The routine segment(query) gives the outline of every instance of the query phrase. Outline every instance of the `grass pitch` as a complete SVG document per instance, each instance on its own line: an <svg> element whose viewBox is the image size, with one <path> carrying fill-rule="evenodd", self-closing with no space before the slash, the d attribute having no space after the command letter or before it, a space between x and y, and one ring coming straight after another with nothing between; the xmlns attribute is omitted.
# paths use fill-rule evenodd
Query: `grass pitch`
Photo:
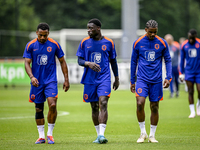
<svg viewBox="0 0 200 150"><path fill-rule="evenodd" d="M64 149L75 150L90 150L94 149L125 150L131 149L138 150L170 150L179 149L183 150L194 149L200 149L199 143L200 139L200 116L197 116L193 119L188 119L189 114L188 95L183 89L184 89L182 84L179 98L169 98L169 90L164 90L164 101L160 101L159 115L160 113L159 121L156 133L156 138L160 143L148 143L147 140L141 144L137 144L136 142L140 135L140 131L136 116L136 104L135 95L128 90L124 90L112 91L111 97L108 104L108 109L109 117L105 133L105 137L109 140L107 144L93 144L92 141L96 139L96 132L92 122L90 105L82 102L82 92L83 86L71 85L70 89L66 94L59 86L59 97L57 106L58 114L53 136L55 141L55 145L43 144L34 144L38 136L36 124L34 118L35 111L34 104L28 102L29 88L31 87L18 87L5 89L1 86L0 91L0 149L5 150L7 149L12 150L34 150L38 149L45 150L53 149L58 150ZM145 107L146 117L146 128L148 135L150 130L150 111L148 99L147 98ZM46 102L44 114L47 116L48 107ZM197 100L197 92L195 92L195 105ZM45 135L47 131L47 121L45 127Z"/></svg>

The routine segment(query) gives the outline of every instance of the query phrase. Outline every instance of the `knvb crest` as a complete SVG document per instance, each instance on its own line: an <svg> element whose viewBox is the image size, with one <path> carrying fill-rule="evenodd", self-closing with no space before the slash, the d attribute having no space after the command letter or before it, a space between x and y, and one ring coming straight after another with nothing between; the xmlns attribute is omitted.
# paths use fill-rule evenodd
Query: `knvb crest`
<svg viewBox="0 0 200 150"><path fill-rule="evenodd" d="M197 55L197 51L194 47L194 49L190 49L188 50L189 56L190 57L196 57Z"/></svg>
<svg viewBox="0 0 200 150"><path fill-rule="evenodd" d="M47 47L47 51L50 52L52 51L52 47Z"/></svg>
<svg viewBox="0 0 200 150"><path fill-rule="evenodd" d="M42 55L38 55L37 58L37 64L40 65L46 65L48 62L48 56L44 54Z"/></svg>
<svg viewBox="0 0 200 150"><path fill-rule="evenodd" d="M101 53L95 52L94 51L91 55L91 61L97 63L101 63Z"/></svg>
<svg viewBox="0 0 200 150"><path fill-rule="evenodd" d="M104 52L107 48L107 46L106 45L102 45L102 49Z"/></svg>
<svg viewBox="0 0 200 150"><path fill-rule="evenodd" d="M160 46L158 45L160 44L155 44L155 49L158 50Z"/></svg>
<svg viewBox="0 0 200 150"><path fill-rule="evenodd" d="M145 59L148 61L154 61L155 59L155 52L153 51L145 51Z"/></svg>

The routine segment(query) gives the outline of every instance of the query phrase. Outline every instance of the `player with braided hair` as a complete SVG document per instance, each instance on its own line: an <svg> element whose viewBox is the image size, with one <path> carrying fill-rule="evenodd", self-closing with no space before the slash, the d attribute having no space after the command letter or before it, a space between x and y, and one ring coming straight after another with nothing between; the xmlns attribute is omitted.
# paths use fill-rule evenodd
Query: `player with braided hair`
<svg viewBox="0 0 200 150"><path fill-rule="evenodd" d="M146 28L151 28L149 27L154 28L158 28L158 23L154 20L149 20L146 24Z"/></svg>
<svg viewBox="0 0 200 150"><path fill-rule="evenodd" d="M169 52L168 45L166 41L157 35L158 27L158 23L154 20L149 20L146 24L145 30L147 33L136 40L133 44L133 48L131 60L131 84L130 89L132 93L135 93L137 102L137 116L141 132L141 134L136 143L143 143L146 138L148 138L145 127L145 113L144 109L146 97L149 96L151 115L150 121L151 121L149 140L149 142L155 143L159 142L155 138L155 132L157 127L159 116L158 110L159 106L159 101L163 99L163 88L168 88L170 84L170 81L172 77L171 73L172 68L171 59ZM166 77L162 85L162 60L163 56L165 61L166 67ZM137 83L135 79L136 69L138 65L137 78Z"/></svg>

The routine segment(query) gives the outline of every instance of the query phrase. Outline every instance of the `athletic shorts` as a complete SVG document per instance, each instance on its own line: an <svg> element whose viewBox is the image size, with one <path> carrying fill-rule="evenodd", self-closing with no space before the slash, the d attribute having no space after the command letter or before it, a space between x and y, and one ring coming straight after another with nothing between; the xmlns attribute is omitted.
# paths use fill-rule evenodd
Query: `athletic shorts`
<svg viewBox="0 0 200 150"><path fill-rule="evenodd" d="M185 76L185 80L187 81L191 81L193 83L200 83L200 73L188 73L190 74L186 73Z"/></svg>
<svg viewBox="0 0 200 150"><path fill-rule="evenodd" d="M96 84L84 84L83 102L95 102L99 101L99 97L102 96L106 96L110 97L111 91L111 82L102 82L104 83Z"/></svg>
<svg viewBox="0 0 200 150"><path fill-rule="evenodd" d="M36 87L32 85L31 84L31 88L29 98L29 102L40 103L44 103L46 100L46 98L51 97L56 97L57 99L58 95L57 82L50 82L52 83L41 85L38 86L40 87Z"/></svg>
<svg viewBox="0 0 200 150"><path fill-rule="evenodd" d="M137 80L136 85L136 97L141 96L147 98L145 97L149 96L149 101L153 102L157 102L158 101L163 100L163 87L162 82L156 83L148 83L144 81L140 80Z"/></svg>

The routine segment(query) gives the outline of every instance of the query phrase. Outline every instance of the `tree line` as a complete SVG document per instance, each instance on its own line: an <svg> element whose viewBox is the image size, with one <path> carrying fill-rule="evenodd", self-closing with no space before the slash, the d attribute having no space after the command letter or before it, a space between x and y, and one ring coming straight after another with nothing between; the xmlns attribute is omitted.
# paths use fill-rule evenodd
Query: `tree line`
<svg viewBox="0 0 200 150"><path fill-rule="evenodd" d="M51 0L53 1L45 0L25 0L27 1L19 0L0 0L0 47L0 57L7 57L22 56L26 44L29 40L28 34L32 31L36 31L37 25L41 22L47 22L50 26L50 30L59 30L63 28L81 28L85 29L88 21L92 18L99 18L102 22L102 29L121 29L121 4L122 4L121 0ZM140 29L144 29L146 23L149 19L153 19L157 21L159 25L158 31L158 35L162 37L168 33L172 34L177 42L180 37L187 37L187 33L190 28L195 28L199 34L200 32L200 4L200 0L161 0L139 0L139 21Z"/></svg>

